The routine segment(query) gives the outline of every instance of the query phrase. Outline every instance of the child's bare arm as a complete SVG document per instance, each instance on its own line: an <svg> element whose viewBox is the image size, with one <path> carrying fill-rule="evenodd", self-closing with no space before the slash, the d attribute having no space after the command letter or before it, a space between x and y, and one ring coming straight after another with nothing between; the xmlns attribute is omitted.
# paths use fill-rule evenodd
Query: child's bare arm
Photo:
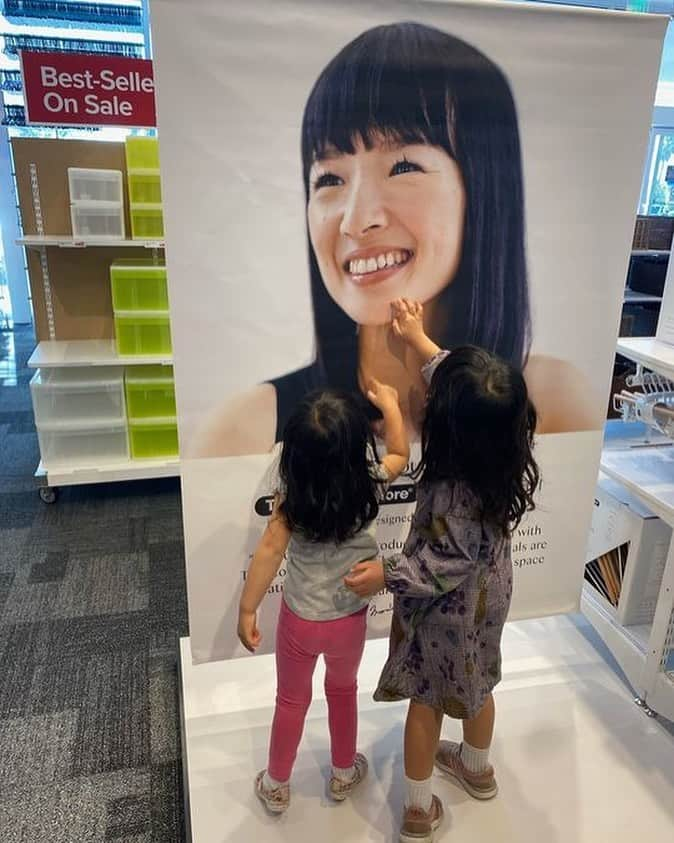
<svg viewBox="0 0 674 843"><path fill-rule="evenodd" d="M420 302L405 299L397 299L391 303L393 317L392 324L393 333L415 350L423 366L441 351L440 347L429 338L425 331L423 321L423 308Z"/></svg>
<svg viewBox="0 0 674 843"><path fill-rule="evenodd" d="M368 399L382 412L384 423L384 434L386 453L382 460L390 481L395 480L403 471L409 459L409 442L396 390L373 379L369 384Z"/></svg>
<svg viewBox="0 0 674 843"><path fill-rule="evenodd" d="M245 585L240 599L239 612L238 634L242 644L251 652L259 646L261 638L256 622L256 613L280 566L287 548L291 534L284 520L276 508L256 549L247 573Z"/></svg>

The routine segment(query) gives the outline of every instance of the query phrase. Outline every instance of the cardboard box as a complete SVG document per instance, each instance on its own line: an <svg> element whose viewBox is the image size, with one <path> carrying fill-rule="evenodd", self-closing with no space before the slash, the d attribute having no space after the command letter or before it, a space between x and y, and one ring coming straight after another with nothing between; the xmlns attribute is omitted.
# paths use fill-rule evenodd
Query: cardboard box
<svg viewBox="0 0 674 843"><path fill-rule="evenodd" d="M638 499L620 484L601 473L595 495L594 507L586 555L586 563L591 561L626 543L629 547L616 615L619 622L625 626L650 624L653 620L671 537L671 529Z"/></svg>

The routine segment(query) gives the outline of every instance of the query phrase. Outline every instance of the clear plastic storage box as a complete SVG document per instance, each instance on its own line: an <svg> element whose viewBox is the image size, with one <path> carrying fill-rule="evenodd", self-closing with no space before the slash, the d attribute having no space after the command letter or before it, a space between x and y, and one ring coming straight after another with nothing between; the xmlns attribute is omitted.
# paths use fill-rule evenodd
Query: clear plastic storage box
<svg viewBox="0 0 674 843"><path fill-rule="evenodd" d="M36 426L58 424L69 421L81 424L123 423L125 419L123 368L109 368L105 367L100 369L86 368L60 369L38 369L30 383Z"/></svg>
<svg viewBox="0 0 674 843"><path fill-rule="evenodd" d="M85 238L89 237L119 239L124 239L125 231L123 207L122 203L102 203L82 201L76 204L71 204L71 220L73 237Z"/></svg>
<svg viewBox="0 0 674 843"><path fill-rule="evenodd" d="M71 203L76 203L81 201L114 202L121 205L123 201L123 189L122 172L117 170L105 169L68 168L68 175L70 199Z"/></svg>
<svg viewBox="0 0 674 843"><path fill-rule="evenodd" d="M96 426L79 425L71 421L65 421L60 423L54 422L37 427L42 462L47 469L72 467L74 469L84 466L95 466L129 459L127 427L124 421Z"/></svg>

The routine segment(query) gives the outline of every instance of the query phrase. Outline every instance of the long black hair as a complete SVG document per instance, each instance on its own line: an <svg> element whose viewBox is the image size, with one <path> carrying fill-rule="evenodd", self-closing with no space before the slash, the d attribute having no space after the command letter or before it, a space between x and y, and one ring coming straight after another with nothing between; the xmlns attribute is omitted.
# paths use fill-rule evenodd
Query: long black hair
<svg viewBox="0 0 674 843"><path fill-rule="evenodd" d="M311 541L330 541L341 543L352 536L375 518L378 512L378 482L373 475L372 462L377 459L374 440L365 407L366 401L355 395L330 389L307 396L299 403L285 427L279 469L282 491L279 509L290 529L300 533Z"/></svg>
<svg viewBox="0 0 674 843"><path fill-rule="evenodd" d="M457 349L438 365L431 380L422 430L422 456L416 474L422 483L463 483L479 501L483 519L507 534L517 527L526 512L534 508L533 496L540 482L539 470L533 455L534 434L537 420L535 408L529 398L523 375L517 368L482 349L468 346Z"/></svg>
<svg viewBox="0 0 674 843"><path fill-rule="evenodd" d="M456 275L441 294L451 317L435 340L445 348L469 343L488 349L520 368L525 364L530 344L530 321L525 254L524 199L520 143L516 108L506 76L492 61L470 44L432 27L412 22L378 26L363 33L340 51L321 73L308 98L302 124L302 152L305 195L309 199L311 166L331 147L342 153L354 153L357 140L370 149L379 138L405 143L424 143L441 147L456 161L463 178L466 200L462 258ZM357 355L357 327L327 293L310 239L309 262L316 337L317 361L328 384L354 389L356 385Z"/></svg>

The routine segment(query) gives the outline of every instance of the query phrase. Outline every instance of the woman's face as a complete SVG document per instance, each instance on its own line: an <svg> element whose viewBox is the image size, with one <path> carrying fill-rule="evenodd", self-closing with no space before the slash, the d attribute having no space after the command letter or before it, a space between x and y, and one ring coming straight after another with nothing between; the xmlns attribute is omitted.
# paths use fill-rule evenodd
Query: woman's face
<svg viewBox="0 0 674 843"><path fill-rule="evenodd" d="M399 296L427 302L438 295L454 277L461 257L465 204L465 190L458 166L442 148L428 145L394 145L381 141L368 150L359 142L353 154L335 153L315 162L310 172L310 192L307 212L310 236L324 283L330 295L352 320L362 325L380 325L390 321L390 302Z"/></svg>

